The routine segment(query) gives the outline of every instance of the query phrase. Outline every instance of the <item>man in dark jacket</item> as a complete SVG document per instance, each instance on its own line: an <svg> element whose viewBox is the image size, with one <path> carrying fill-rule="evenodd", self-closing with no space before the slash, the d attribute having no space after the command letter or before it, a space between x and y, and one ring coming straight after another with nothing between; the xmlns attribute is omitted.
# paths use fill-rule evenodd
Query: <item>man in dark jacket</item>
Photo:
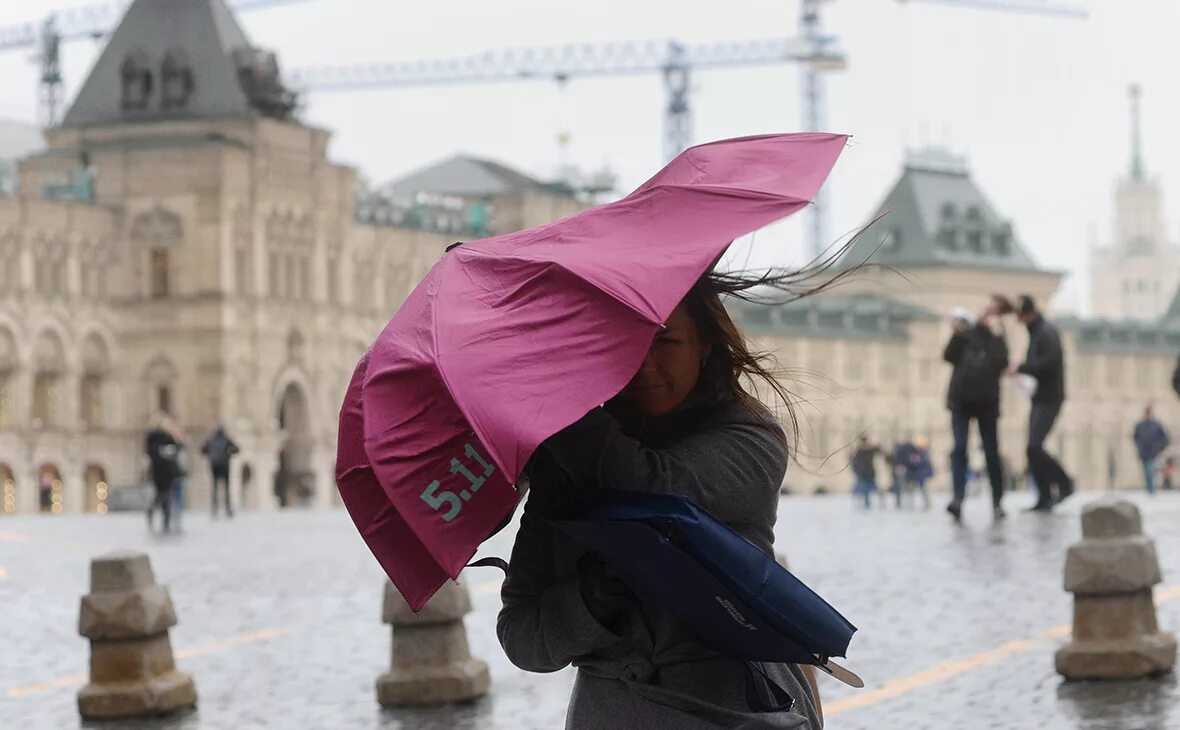
<svg viewBox="0 0 1180 730"><path fill-rule="evenodd" d="M1173 374L1172 382L1173 388L1177 395L1180 395L1180 358L1178 358L1177 364Z"/></svg>
<svg viewBox="0 0 1180 730"><path fill-rule="evenodd" d="M976 421L983 447L991 488L994 519L1002 519L1005 515L1002 507L1003 485L1003 467L999 452L997 426L1000 410L1000 379L1009 363L1009 353L1004 336L1001 317L1013 311L1010 301L999 295L993 295L977 321L973 321L965 311L959 310L952 315L953 333L944 351L944 360L953 366L946 402L951 415L954 444L951 454L953 497L947 509L957 522L961 520L961 512L967 484L969 427L972 419Z"/></svg>
<svg viewBox="0 0 1180 730"><path fill-rule="evenodd" d="M162 417L157 419L156 425L146 433L144 449L150 463L150 472L155 491L155 497L147 512L149 531L153 526L153 515L157 509L161 511L163 516L162 530L166 533L171 532L172 502L174 484L180 473L178 461L178 443L173 435L175 427L170 418Z"/></svg>
<svg viewBox="0 0 1180 730"><path fill-rule="evenodd" d="M216 519L218 511L218 501L219 488L224 494L226 516L233 518L233 513L229 490L229 480L230 462L232 458L239 450L235 443L228 437L222 425L218 424L213 433L206 441L202 447L202 451L209 460L212 474L212 516Z"/></svg>
<svg viewBox="0 0 1180 730"><path fill-rule="evenodd" d="M880 451L880 447L870 443L867 437L862 435L858 438L857 447L851 459L851 466L855 480L853 494L863 496L866 509L870 508L872 495L878 491L875 479L875 461Z"/></svg>
<svg viewBox="0 0 1180 730"><path fill-rule="evenodd" d="M1133 438L1144 472L1146 489L1149 494L1155 494L1155 486L1154 481L1156 461L1159 456L1168 446L1170 442L1169 437L1160 422L1154 419L1152 408L1149 406L1145 408L1143 420L1136 424L1133 433Z"/></svg>
<svg viewBox="0 0 1180 730"><path fill-rule="evenodd" d="M1060 411L1065 399L1064 358L1058 329L1043 318L1031 296L1022 295L1017 306L1017 318L1028 327L1029 347L1025 362L1010 371L1029 375L1037 381L1031 404L1027 453L1029 468L1038 489L1038 499L1032 511L1049 511L1055 503L1064 500L1074 492L1074 483L1057 460L1045 450L1044 443Z"/></svg>

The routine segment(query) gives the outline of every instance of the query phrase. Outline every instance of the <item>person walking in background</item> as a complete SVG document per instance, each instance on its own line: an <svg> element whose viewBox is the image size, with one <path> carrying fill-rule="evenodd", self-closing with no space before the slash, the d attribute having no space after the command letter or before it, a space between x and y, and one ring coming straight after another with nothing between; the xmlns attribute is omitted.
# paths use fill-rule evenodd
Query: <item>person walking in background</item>
<svg viewBox="0 0 1180 730"><path fill-rule="evenodd" d="M951 315L953 333L944 350L944 360L953 366L947 397L954 442L951 457L953 497L946 510L960 523L968 476L968 446L970 422L975 419L983 447L991 488L994 519L1002 519L1003 473L999 452L997 424L1000 412L1000 379L1009 363L1009 355L1002 324L1002 317L1013 311L1011 303L1001 295L993 295L977 320L962 308L957 308Z"/></svg>
<svg viewBox="0 0 1180 730"><path fill-rule="evenodd" d="M185 433L179 425L173 422L171 428L171 433L176 442L176 475L173 481L172 490L173 514L173 523L177 532L182 531L182 522L186 501L187 476L189 472L189 452Z"/></svg>
<svg viewBox="0 0 1180 730"><path fill-rule="evenodd" d="M239 450L237 446L226 433L223 425L219 423L202 447L202 452L210 462L212 481L212 517L216 518L218 514L219 491L224 494L225 512L228 517L233 518L233 511L230 497L229 484L230 463L233 456L237 454Z"/></svg>
<svg viewBox="0 0 1180 730"><path fill-rule="evenodd" d="M1025 362L1008 370L1013 375L1018 373L1031 376L1036 382L1030 411L1027 453L1030 470L1038 489L1038 499L1030 511L1050 511L1055 504L1069 497L1074 492L1074 482L1057 460L1045 450L1044 443L1058 416L1065 399L1065 378L1064 357L1057 328L1043 318L1031 296L1021 295L1017 308L1018 319L1027 327L1029 334L1029 346Z"/></svg>
<svg viewBox="0 0 1180 730"><path fill-rule="evenodd" d="M1165 460L1161 469L1162 479L1162 489L1169 491L1173 489L1173 481L1175 469L1175 461L1173 457L1169 456Z"/></svg>
<svg viewBox="0 0 1180 730"><path fill-rule="evenodd" d="M870 510L871 506L872 495L878 491L875 479L875 460L880 451L879 447L870 443L867 437L862 435L858 440L857 447L851 459L851 464L855 480L854 495L863 497L865 508Z"/></svg>
<svg viewBox="0 0 1180 730"><path fill-rule="evenodd" d="M895 494L897 508L901 509L903 492L906 491L911 459L915 447L907 436L896 443L886 460L891 469L893 478L891 491Z"/></svg>
<svg viewBox="0 0 1180 730"><path fill-rule="evenodd" d="M1143 418L1134 428L1132 436L1143 470L1145 481L1146 490L1148 494L1155 494L1155 480L1156 462L1161 453L1169 446L1170 440L1162 424L1154 418L1151 406L1146 406Z"/></svg>
<svg viewBox="0 0 1180 730"><path fill-rule="evenodd" d="M145 435L145 452L149 460L151 476L156 496L147 511L147 519L149 530L153 529L154 514L158 510L162 512L162 530L165 534L171 531L171 516L173 496L173 488L178 472L177 458L178 444L172 433L174 426L169 418L162 415Z"/></svg>
<svg viewBox="0 0 1180 730"><path fill-rule="evenodd" d="M914 441L909 460L907 471L907 480L917 488L923 500L923 510L930 510L931 502L927 488L927 483L934 473L932 462L929 453L929 441L924 437L919 437Z"/></svg>

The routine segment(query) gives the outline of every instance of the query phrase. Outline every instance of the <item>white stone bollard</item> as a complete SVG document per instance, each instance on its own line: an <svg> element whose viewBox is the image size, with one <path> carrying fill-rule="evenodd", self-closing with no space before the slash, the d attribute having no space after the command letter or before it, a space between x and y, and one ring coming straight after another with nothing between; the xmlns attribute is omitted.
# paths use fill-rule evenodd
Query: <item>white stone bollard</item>
<svg viewBox="0 0 1180 730"><path fill-rule="evenodd" d="M1082 512L1083 540L1069 548L1065 569L1065 589L1075 595L1072 641L1056 653L1056 670L1067 679L1135 679L1164 673L1174 666L1177 645L1173 634L1159 630L1151 588L1162 580L1153 540L1143 534L1139 508L1127 501L1109 497L1087 505Z"/></svg>
<svg viewBox="0 0 1180 730"><path fill-rule="evenodd" d="M196 707L197 694L191 677L176 670L168 630L178 622L167 588L156 584L147 554L118 551L91 561L91 592L81 599L79 633L91 641L90 682L78 694L78 709L84 720L161 716Z"/></svg>
<svg viewBox="0 0 1180 730"><path fill-rule="evenodd" d="M486 695L491 685L487 663L471 656L462 618L473 609L466 585L448 581L419 613L414 613L391 582L387 581L383 600L383 621L392 626L393 641L391 670L377 678L378 703L387 707L429 706L473 700Z"/></svg>

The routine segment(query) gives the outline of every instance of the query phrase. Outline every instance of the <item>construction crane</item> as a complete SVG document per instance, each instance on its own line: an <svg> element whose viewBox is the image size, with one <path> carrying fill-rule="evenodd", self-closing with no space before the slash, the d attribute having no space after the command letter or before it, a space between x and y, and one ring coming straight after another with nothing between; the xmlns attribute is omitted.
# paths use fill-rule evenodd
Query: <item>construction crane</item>
<svg viewBox="0 0 1180 730"><path fill-rule="evenodd" d="M1088 18L1088 11L1082 6L1046 0L897 0L901 3L916 2L944 5L976 10L1022 13L1083 19ZM803 64L801 84L803 127L809 131L824 131L827 126L827 102L825 74L832 70L841 70L843 66L829 66L821 53L815 59ZM832 240L828 237L827 222L829 194L826 188L820 190L808 210L807 236L808 250L812 258L818 258ZM837 42L835 37L824 33L820 6L832 0L800 0L799 33L801 38L820 45Z"/></svg>
<svg viewBox="0 0 1180 730"><path fill-rule="evenodd" d="M297 69L288 76L300 91L337 91L549 79L564 86L573 77L661 74L665 89L663 155L668 160L693 143L690 96L693 71L700 69L749 67L798 62L802 70L801 96L802 126L809 131L821 131L827 126L826 73L848 67L838 37L824 32L820 9L825 0L800 0L799 37L698 44L685 44L674 40L606 43L489 51L465 57L407 62ZM60 43L78 37L98 38L108 33L130 1L120 0L52 15L41 23L0 29L0 50L37 46L41 73L41 110L47 124L55 123L61 95ZM1086 18L1089 13L1079 6L1053 0L897 0L940 4L970 9ZM823 191L810 208L808 248L815 257L829 244L826 222L829 199ZM240 12L307 0L239 0L233 7Z"/></svg>
<svg viewBox="0 0 1180 730"><path fill-rule="evenodd" d="M304 91L334 91L532 80L551 80L562 84L575 77L642 75L656 73L663 76L665 91L663 151L668 160L693 143L690 97L692 72L697 69L750 67L785 63L821 61L833 65L844 64L843 52L832 43L820 44L810 40L772 38L732 42L687 44L673 40L602 43L488 51L464 57L411 62L296 69L287 74L294 88Z"/></svg>
<svg viewBox="0 0 1180 730"><path fill-rule="evenodd" d="M97 3L52 13L39 22L32 22L0 28L0 52L30 48L36 51L33 59L39 65L39 119L46 126L57 125L63 94L63 79L61 71L61 46L64 41L87 38L99 39L113 31L132 0L117 0L113 2ZM232 5L235 11L242 12L309 1L305 0L240 0Z"/></svg>

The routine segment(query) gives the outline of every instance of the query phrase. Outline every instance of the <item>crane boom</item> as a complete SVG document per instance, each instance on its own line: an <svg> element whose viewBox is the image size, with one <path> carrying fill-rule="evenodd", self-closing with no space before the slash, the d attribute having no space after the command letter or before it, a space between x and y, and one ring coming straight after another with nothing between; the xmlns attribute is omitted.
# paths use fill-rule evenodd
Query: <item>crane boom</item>
<svg viewBox="0 0 1180 730"><path fill-rule="evenodd" d="M130 0L117 0L110 2L96 3L53 12L40 21L23 23L0 28L0 51L37 47L41 42L45 27L52 27L58 40L70 40L82 38L97 38L106 35L112 31L130 4ZM240 0L230 4L235 11L242 12L309 1L305 0Z"/></svg>
<svg viewBox="0 0 1180 730"><path fill-rule="evenodd" d="M410 62L294 69L287 75L294 87L304 90L328 91L530 80L564 80L574 77L635 75L664 72L670 67L715 68L766 65L823 58L842 60L843 56L838 49L802 40L772 38L718 43L684 44L674 41L637 41L515 49L492 50L463 57Z"/></svg>
<svg viewBox="0 0 1180 730"><path fill-rule="evenodd" d="M1089 17L1089 11L1083 7L1045 0L912 0L914 1L946 5L980 10L1023 13L1035 15L1047 15L1085 19Z"/></svg>

